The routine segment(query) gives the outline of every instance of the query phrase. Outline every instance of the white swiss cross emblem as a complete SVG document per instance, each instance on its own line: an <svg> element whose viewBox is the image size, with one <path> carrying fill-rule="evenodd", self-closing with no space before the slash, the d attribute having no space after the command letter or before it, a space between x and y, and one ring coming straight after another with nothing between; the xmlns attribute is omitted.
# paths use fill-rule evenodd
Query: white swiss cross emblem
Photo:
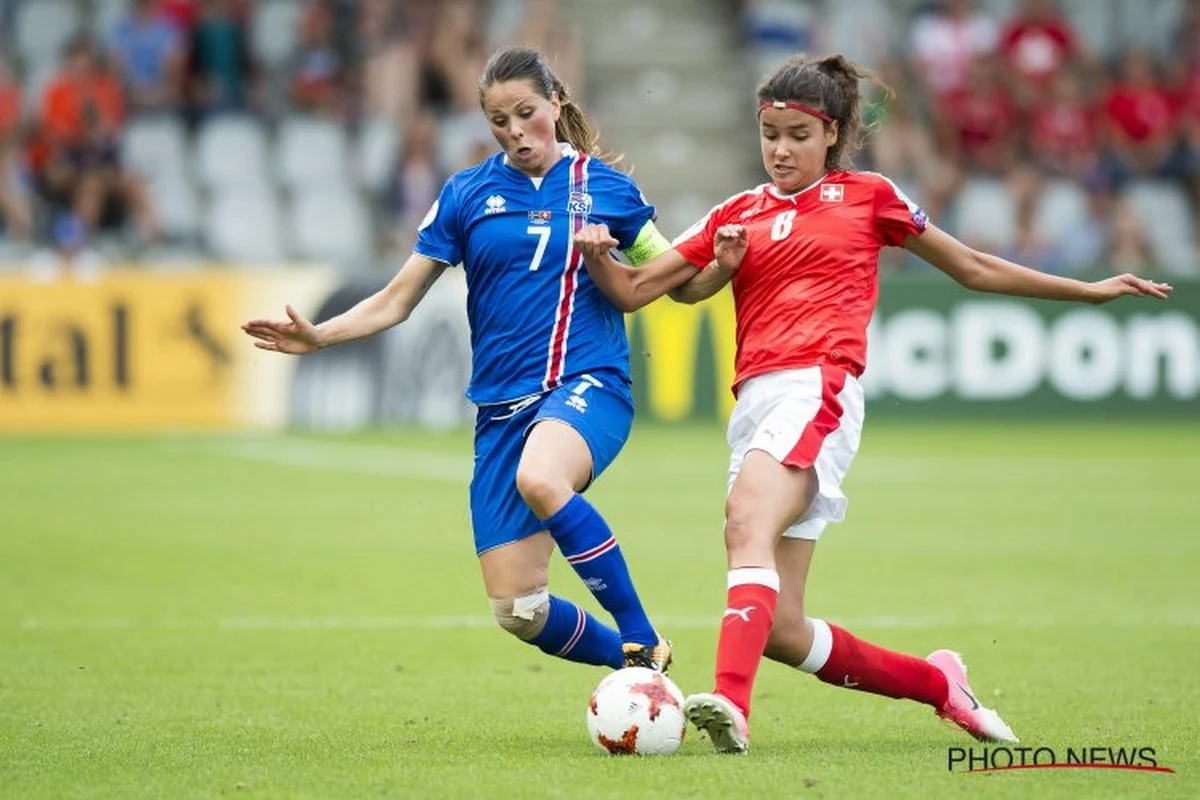
<svg viewBox="0 0 1200 800"><path fill-rule="evenodd" d="M820 200L823 202L842 202L844 195L844 188L842 184L826 184L821 186L820 191Z"/></svg>

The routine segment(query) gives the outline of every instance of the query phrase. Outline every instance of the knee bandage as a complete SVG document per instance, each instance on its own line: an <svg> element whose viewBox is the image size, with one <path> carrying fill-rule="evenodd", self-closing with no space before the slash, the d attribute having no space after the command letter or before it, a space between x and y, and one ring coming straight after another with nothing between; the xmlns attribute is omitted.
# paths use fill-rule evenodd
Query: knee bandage
<svg viewBox="0 0 1200 800"><path fill-rule="evenodd" d="M541 632L548 616L550 606L548 589L542 588L530 594L514 598L491 598L490 602L493 615L500 627L525 641L531 640Z"/></svg>

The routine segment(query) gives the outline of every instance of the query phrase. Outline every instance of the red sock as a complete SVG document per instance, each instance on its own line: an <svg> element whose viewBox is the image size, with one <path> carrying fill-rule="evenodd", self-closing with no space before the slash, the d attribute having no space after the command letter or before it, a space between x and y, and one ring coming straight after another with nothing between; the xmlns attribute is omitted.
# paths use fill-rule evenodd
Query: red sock
<svg viewBox="0 0 1200 800"><path fill-rule="evenodd" d="M948 685L944 673L922 659L888 650L859 639L840 627L831 624L827 625L832 635L832 644L826 662L816 670L816 676L822 681L830 684L900 699L909 699L941 708L948 699Z"/></svg>
<svg viewBox="0 0 1200 800"><path fill-rule="evenodd" d="M745 567L731 570L728 575L727 604L719 637L716 664L716 692L732 701L748 718L753 684L766 646L778 597L779 578L776 570L756 567Z"/></svg>

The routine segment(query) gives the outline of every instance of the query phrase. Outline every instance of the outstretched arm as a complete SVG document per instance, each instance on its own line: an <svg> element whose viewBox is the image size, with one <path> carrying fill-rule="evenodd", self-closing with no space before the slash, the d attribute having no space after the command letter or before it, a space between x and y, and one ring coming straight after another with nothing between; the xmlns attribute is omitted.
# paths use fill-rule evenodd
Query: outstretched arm
<svg viewBox="0 0 1200 800"><path fill-rule="evenodd" d="M626 312L634 311L702 274L719 268L726 276L722 279L718 276L701 285L705 289L715 283L707 297L723 286L737 269L746 250L746 235L742 226L724 226L718 233L715 245L717 260L701 271L674 248L669 250L635 268L617 262L609 252L619 245L604 225L587 225L575 236L575 246L580 250L591 278L615 307Z"/></svg>
<svg viewBox="0 0 1200 800"><path fill-rule="evenodd" d="M255 347L270 351L300 355L371 335L403 322L446 268L445 264L414 253L385 287L341 314L315 325L303 317L290 304L286 308L288 321L252 320L242 325L242 330L255 339Z"/></svg>
<svg viewBox="0 0 1200 800"><path fill-rule="evenodd" d="M1101 304L1125 295L1144 296L1166 299L1172 290L1172 285L1145 280L1129 273L1094 282L1087 282L1051 275L1027 268L993 255L974 250L935 226L929 225L922 234L907 237L904 246L967 288L977 291L1054 300L1073 301Z"/></svg>

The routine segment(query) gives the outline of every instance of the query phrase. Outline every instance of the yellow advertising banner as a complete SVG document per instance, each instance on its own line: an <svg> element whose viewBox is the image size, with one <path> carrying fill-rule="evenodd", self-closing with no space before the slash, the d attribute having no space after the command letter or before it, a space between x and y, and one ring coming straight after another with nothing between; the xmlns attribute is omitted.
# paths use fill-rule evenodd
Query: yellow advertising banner
<svg viewBox="0 0 1200 800"><path fill-rule="evenodd" d="M287 400L287 374L281 373L282 362L257 370L259 359L238 325L251 313L280 316L284 301L298 304L301 309L331 284L327 273L302 269L252 272L218 269L166 272L114 269L91 283L64 278L44 283L0 274L0 430L14 431L142 429L224 427L282 421Z"/></svg>

